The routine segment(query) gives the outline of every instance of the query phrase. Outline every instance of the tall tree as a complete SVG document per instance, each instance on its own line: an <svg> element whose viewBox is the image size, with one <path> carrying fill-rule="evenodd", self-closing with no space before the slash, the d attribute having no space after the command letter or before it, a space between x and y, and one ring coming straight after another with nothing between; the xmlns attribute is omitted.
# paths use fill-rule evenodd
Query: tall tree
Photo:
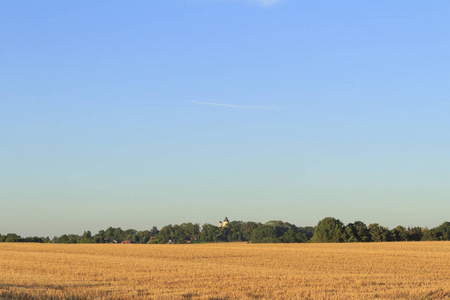
<svg viewBox="0 0 450 300"><path fill-rule="evenodd" d="M439 226L435 228L436 235L439 240L450 240L450 222L445 222Z"/></svg>
<svg viewBox="0 0 450 300"><path fill-rule="evenodd" d="M311 241L320 243L321 242L328 243L333 242L337 243L338 242L343 242L345 237L344 228L344 224L339 220L331 217L327 217L318 222L318 223L314 230L314 234Z"/></svg>

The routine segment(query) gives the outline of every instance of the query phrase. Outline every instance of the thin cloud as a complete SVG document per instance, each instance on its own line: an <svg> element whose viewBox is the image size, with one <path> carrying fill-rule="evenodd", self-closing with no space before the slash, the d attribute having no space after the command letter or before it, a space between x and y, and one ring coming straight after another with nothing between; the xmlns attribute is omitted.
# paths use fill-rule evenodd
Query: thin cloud
<svg viewBox="0 0 450 300"><path fill-rule="evenodd" d="M200 105L220 106L223 107L238 109L252 109L271 110L277 110L282 109L277 107L256 106L237 105L221 103L205 102L193 101L189 101L189 103Z"/></svg>

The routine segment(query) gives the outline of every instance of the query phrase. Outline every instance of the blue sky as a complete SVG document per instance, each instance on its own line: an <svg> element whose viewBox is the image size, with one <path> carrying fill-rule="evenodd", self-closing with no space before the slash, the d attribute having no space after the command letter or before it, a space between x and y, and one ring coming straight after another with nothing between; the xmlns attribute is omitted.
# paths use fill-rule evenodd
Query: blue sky
<svg viewBox="0 0 450 300"><path fill-rule="evenodd" d="M449 220L450 202L449 74L450 60L450 3L443 1L305 1L175 0L171 1L98 2L86 1L9 1L0 4L0 233L14 232L24 235L57 235L90 229L95 232L110 226L141 229L186 222L216 223L227 215L230 220L251 220L264 222L278 218L300 226L315 225L323 217L334 216L346 223L358 220L390 226L435 226Z"/></svg>

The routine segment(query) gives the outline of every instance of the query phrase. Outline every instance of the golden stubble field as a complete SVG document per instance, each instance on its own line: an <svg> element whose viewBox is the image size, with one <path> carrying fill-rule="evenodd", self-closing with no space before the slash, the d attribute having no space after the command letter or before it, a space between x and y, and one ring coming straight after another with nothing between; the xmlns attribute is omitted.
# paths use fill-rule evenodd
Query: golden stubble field
<svg viewBox="0 0 450 300"><path fill-rule="evenodd" d="M402 242L398 243L321 244L255 244L239 243L176 245L80 245L8 243L0 243L0 299L203 299L400 299L450 299L450 242Z"/></svg>

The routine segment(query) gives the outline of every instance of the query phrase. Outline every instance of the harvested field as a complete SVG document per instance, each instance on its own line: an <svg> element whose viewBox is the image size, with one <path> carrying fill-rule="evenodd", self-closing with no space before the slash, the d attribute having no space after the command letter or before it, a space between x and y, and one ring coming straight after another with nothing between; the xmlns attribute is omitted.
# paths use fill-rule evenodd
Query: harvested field
<svg viewBox="0 0 450 300"><path fill-rule="evenodd" d="M0 299L160 299L370 299L374 298L389 299L450 299L450 242L400 242L396 243L313 244L258 244L236 243L177 245L104 245L93 244L81 245L6 243L0 243Z"/></svg>

